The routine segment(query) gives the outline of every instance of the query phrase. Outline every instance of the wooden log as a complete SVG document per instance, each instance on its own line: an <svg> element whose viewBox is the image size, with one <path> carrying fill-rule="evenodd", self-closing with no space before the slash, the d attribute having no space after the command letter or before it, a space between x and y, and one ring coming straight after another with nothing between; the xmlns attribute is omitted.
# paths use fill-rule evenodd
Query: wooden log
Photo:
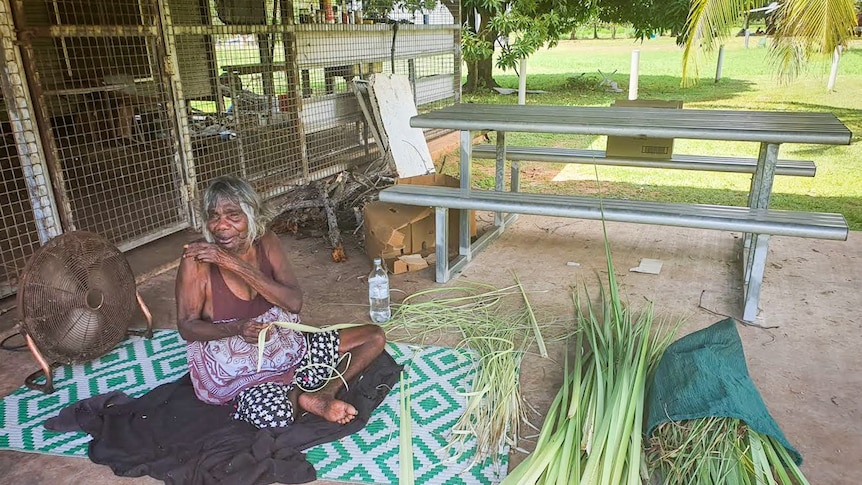
<svg viewBox="0 0 862 485"><path fill-rule="evenodd" d="M319 184L320 197L323 202L323 206L327 221L328 227L328 236L330 244L332 248L332 259L336 262L342 262L348 260L344 251L342 239L337 219L333 205L329 195L327 186L324 182Z"/></svg>

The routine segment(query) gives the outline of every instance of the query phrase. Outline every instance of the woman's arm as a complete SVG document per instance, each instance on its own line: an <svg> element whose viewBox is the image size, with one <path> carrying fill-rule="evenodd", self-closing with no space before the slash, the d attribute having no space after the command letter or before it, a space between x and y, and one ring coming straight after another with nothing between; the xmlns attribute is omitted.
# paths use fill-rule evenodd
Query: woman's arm
<svg viewBox="0 0 862 485"><path fill-rule="evenodd" d="M245 331L251 327L246 321L239 321L222 324L215 324L204 318L204 309L209 281L208 270L210 266L198 262L193 259L182 258L179 267L176 280L175 295L177 307L177 327L181 336L187 341L204 341L215 340L236 335L242 335L247 341L249 337L256 338L256 334L246 336Z"/></svg>
<svg viewBox="0 0 862 485"><path fill-rule="evenodd" d="M274 278L270 278L262 273L260 269L229 253L212 244L202 242L189 244L184 255L184 261L189 260L213 264L238 275L269 302L293 313L297 313L301 310L303 298L301 289L290 265L286 254L277 236L271 232L267 232L261 239L261 243L258 250L264 251L273 268Z"/></svg>
<svg viewBox="0 0 862 485"><path fill-rule="evenodd" d="M293 313L298 314L301 310L303 302L303 294L297 278L289 262L289 259L280 239L272 231L268 231L261 238L261 248L265 253L273 268L274 277L277 283L278 295L275 296L282 302L281 307ZM260 288L258 292L265 293Z"/></svg>

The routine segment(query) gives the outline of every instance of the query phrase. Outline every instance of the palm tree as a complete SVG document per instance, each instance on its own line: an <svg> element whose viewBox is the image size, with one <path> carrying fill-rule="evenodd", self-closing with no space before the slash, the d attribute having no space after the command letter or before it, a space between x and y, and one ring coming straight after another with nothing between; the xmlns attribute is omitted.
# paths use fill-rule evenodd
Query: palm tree
<svg viewBox="0 0 862 485"><path fill-rule="evenodd" d="M776 29L770 46L771 56L776 65L778 76L783 81L789 81L797 75L803 65L815 56L831 54L852 36L856 23L855 0L782 0L774 15ZM737 26L743 12L765 5L769 1L759 0L692 0L686 24L682 76L684 85L692 83L697 76L697 57L700 52L710 52L725 39L729 37L732 29Z"/></svg>

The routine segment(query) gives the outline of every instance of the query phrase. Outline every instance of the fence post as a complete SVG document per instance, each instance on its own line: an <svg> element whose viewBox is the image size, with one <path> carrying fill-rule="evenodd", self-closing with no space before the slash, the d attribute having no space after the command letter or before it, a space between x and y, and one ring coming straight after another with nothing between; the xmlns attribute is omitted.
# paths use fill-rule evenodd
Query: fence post
<svg viewBox="0 0 862 485"><path fill-rule="evenodd" d="M633 50L632 52L630 74L629 90L628 99L631 100L636 100L638 97L638 87L639 65L639 50Z"/></svg>
<svg viewBox="0 0 862 485"><path fill-rule="evenodd" d="M830 92L834 90L836 80L838 71L838 66L842 49L839 45L834 51L832 57L832 64L829 78L827 86L827 91Z"/></svg>
<svg viewBox="0 0 862 485"><path fill-rule="evenodd" d="M526 92L526 76L527 62L526 58L520 59L519 74L518 104L521 105L525 104Z"/></svg>

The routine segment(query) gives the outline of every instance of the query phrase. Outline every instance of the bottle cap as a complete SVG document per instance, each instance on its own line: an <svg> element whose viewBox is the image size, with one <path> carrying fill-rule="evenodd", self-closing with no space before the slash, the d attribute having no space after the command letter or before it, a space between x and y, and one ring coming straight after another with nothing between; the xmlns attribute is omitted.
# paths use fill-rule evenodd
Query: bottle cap
<svg viewBox="0 0 862 485"><path fill-rule="evenodd" d="M378 265L382 263L382 262L381 258L377 257L379 258L374 258L373 262L374 262L375 265Z"/></svg>

